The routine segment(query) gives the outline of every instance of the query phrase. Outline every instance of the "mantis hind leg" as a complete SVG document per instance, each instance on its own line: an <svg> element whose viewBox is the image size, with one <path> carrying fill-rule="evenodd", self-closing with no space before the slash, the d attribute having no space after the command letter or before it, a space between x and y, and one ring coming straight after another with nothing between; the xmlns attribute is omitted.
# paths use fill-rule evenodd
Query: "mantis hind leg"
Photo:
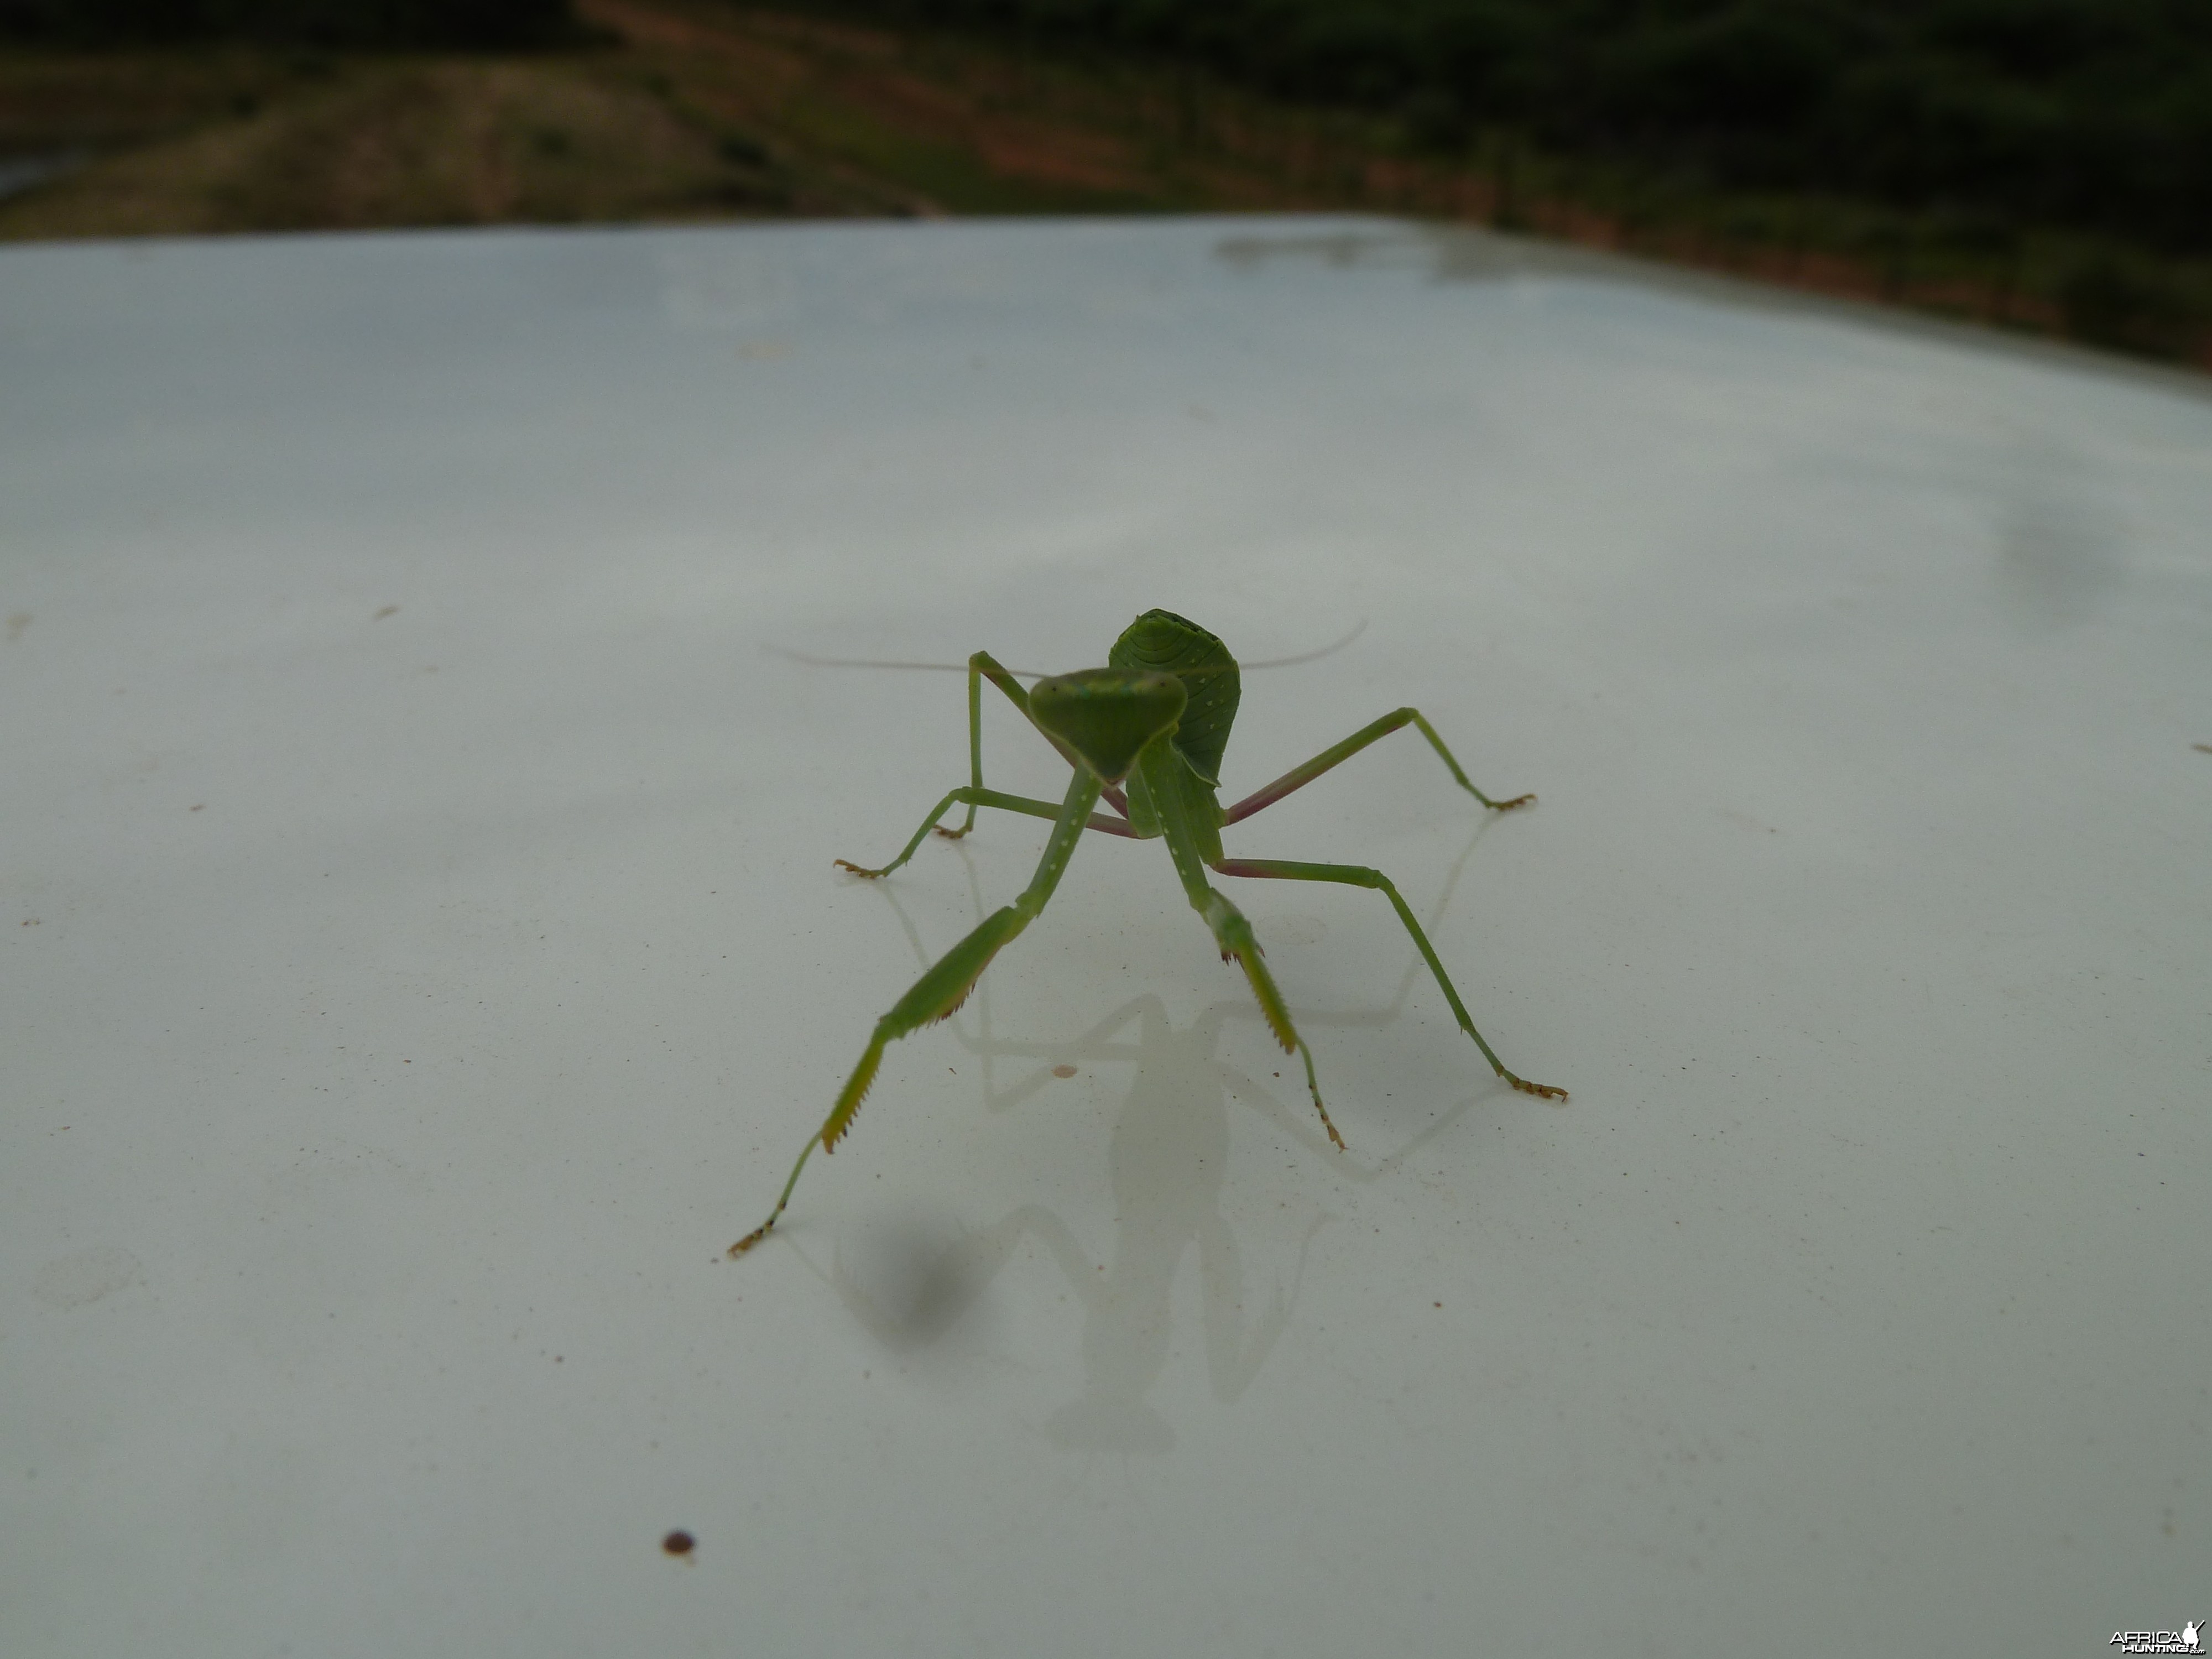
<svg viewBox="0 0 2212 1659"><path fill-rule="evenodd" d="M1296 1030L1281 994L1267 966L1249 922L1226 896L1209 888L1207 902L1200 908L1225 961L1233 960L1243 969L1271 1031L1285 1052L1295 1053L1302 1059L1311 1099L1331 1142L1341 1152L1346 1146L1330 1118L1319 1090L1310 1049Z"/></svg>
<svg viewBox="0 0 2212 1659"><path fill-rule="evenodd" d="M1346 865L1277 860L1221 860L1211 866L1224 876L1330 882L1380 890L1389 898L1439 985L1461 1028L1474 1041L1497 1073L1517 1091L1562 1101L1569 1098L1565 1090L1524 1079L1506 1067L1479 1031L1417 919L1389 878L1376 869Z"/></svg>

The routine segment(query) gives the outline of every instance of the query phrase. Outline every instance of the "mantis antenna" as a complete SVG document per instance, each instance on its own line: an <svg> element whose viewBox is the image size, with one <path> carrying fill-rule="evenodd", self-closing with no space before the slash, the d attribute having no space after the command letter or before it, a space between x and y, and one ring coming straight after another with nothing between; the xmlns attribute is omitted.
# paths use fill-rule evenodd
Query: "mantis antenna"
<svg viewBox="0 0 2212 1659"><path fill-rule="evenodd" d="M970 672L969 665L936 662L840 658L817 655L766 643L762 648L767 653L808 666L921 672ZM1369 620L1363 617L1340 637L1327 645L1308 652L1240 664L1244 672L1296 666L1322 659L1346 648L1364 632ZM1003 671L1018 678L1041 679L1053 677L1046 671L1010 669Z"/></svg>

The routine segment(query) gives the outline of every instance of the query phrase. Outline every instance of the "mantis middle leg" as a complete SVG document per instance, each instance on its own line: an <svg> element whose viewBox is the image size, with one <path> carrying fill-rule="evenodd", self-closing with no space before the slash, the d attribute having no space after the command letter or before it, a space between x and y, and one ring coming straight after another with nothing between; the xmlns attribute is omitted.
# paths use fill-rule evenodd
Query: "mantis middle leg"
<svg viewBox="0 0 2212 1659"><path fill-rule="evenodd" d="M968 667L968 696L971 763L970 787L980 798L985 792L981 757L981 684L987 677L1073 768L1083 769L1080 762L1062 741L1036 725L1030 716L1027 693L1018 680L985 651L972 654ZM933 826L945 839L959 839L973 830L978 805L1001 805L999 801L969 798L966 815L959 830L948 830L935 824L934 817L915 836L916 846ZM1111 784L1102 786L1102 794L1118 812L1127 815L1123 792ZM912 844L902 856L883 871L869 872L848 864L844 866L863 875L886 873L912 854ZM950 796L934 816L940 816L955 800ZM1058 809L1047 808L1042 816L1056 817ZM1108 828L1103 821L1093 823L1094 828ZM1009 810L1028 811L1026 806Z"/></svg>
<svg viewBox="0 0 2212 1659"><path fill-rule="evenodd" d="M1565 1090L1525 1080L1505 1066L1477 1029L1419 923L1389 879L1378 870L1342 864L1224 859L1214 862L1212 867L1221 874L1236 877L1329 882L1380 890L1387 896L1434 975L1462 1029L1475 1042L1496 1073L1517 1091L1564 1101L1569 1097Z"/></svg>
<svg viewBox="0 0 2212 1659"><path fill-rule="evenodd" d="M1474 786L1430 723L1413 708L1405 706L1384 716L1224 811L1223 824L1234 823L1264 809L1317 778L1377 740L1410 723L1415 725L1444 763L1457 782L1486 807L1501 812L1535 802L1533 793L1506 799L1493 799Z"/></svg>
<svg viewBox="0 0 2212 1659"><path fill-rule="evenodd" d="M952 790L935 805L895 860L881 868L865 867L840 858L833 862L852 873L872 879L888 875L908 861L934 827L939 834L955 839L966 833L966 826L956 832L938 828L938 821L955 805L965 802L969 808L969 822L971 825L978 805L1058 821L1065 808L1031 798L1012 795L975 786ZM1135 834L1126 821L1091 813L1081 828L1129 837Z"/></svg>

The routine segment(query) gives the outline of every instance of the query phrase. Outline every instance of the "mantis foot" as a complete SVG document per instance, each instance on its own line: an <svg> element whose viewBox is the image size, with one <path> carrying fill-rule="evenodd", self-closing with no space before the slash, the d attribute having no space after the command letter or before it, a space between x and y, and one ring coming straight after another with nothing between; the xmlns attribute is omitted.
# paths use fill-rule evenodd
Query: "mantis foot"
<svg viewBox="0 0 2212 1659"><path fill-rule="evenodd" d="M869 879L879 878L886 873L886 870L866 868L842 859L838 859L832 861L838 866L851 873Z"/></svg>
<svg viewBox="0 0 2212 1659"><path fill-rule="evenodd" d="M1494 803L1493 809L1501 812L1534 804L1537 799L1535 793L1526 793L1516 798Z"/></svg>
<svg viewBox="0 0 2212 1659"><path fill-rule="evenodd" d="M1534 1095L1565 1102L1569 1099L1568 1091L1563 1089L1528 1081L1509 1072L1504 1074L1515 1090Z"/></svg>

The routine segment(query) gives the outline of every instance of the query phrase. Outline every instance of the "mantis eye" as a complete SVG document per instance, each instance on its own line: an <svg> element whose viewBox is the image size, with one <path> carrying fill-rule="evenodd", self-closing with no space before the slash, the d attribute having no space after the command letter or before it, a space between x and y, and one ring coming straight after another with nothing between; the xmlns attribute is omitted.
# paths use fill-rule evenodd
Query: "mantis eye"
<svg viewBox="0 0 2212 1659"><path fill-rule="evenodd" d="M1186 705L1187 694L1180 680L1171 674L1102 667L1041 680L1029 692L1030 714L1042 729L1061 740L1107 782L1118 783L1127 775L1141 750L1161 733L1173 730Z"/></svg>

